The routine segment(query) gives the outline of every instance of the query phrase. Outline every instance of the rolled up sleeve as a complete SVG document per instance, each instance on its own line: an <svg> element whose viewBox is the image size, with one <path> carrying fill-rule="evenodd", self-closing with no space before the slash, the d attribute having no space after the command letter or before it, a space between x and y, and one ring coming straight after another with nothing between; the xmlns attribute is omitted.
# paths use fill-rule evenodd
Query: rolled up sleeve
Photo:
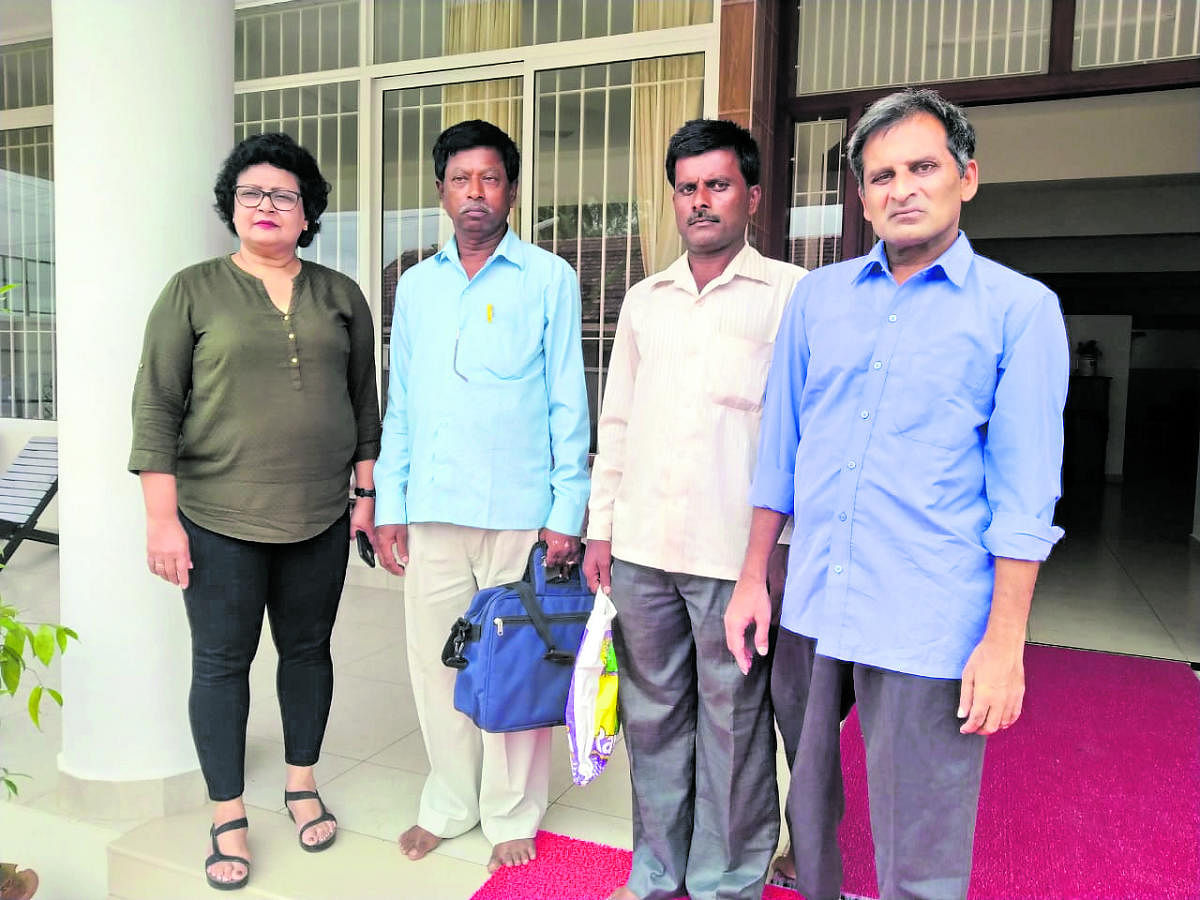
<svg viewBox="0 0 1200 900"><path fill-rule="evenodd" d="M148 317L132 400L133 439L128 465L129 471L175 474L181 424L192 382L192 359L195 340L185 291L177 276L171 279L160 295Z"/></svg>
<svg viewBox="0 0 1200 900"><path fill-rule="evenodd" d="M1044 561L1064 531L1053 524L1054 507L1061 493L1061 473L1063 449L1063 411L1069 379L1069 349L1061 313L1056 296L1048 291L1012 322L1006 322L1005 349L1001 362L993 412L989 420L985 448L985 491L993 517L981 540L992 556L1034 561Z"/></svg>

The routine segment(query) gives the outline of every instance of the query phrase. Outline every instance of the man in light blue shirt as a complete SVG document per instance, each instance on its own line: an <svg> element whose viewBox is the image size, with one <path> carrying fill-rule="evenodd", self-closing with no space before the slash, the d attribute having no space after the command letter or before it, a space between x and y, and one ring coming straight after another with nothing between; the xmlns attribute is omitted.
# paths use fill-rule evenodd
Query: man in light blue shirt
<svg viewBox="0 0 1200 900"><path fill-rule="evenodd" d="M439 197L454 226L454 236L438 253L405 272L398 283L392 334L390 378L381 452L375 471L377 540L383 567L405 577L405 620L410 674L430 770L420 800L417 822L400 837L401 850L411 859L421 859L444 838L459 835L479 824L493 847L489 870L526 863L534 857L533 837L548 803L550 729L498 734L484 733L453 707L454 671L441 665L441 650L452 624L466 609L478 589L521 579L534 542L546 540L549 566L576 560L588 491L589 416L582 360L580 295L576 274L563 259L525 242L508 229L507 218L518 191L519 153L509 136L491 123L474 120L446 128L432 150Z"/></svg>
<svg viewBox="0 0 1200 900"><path fill-rule="evenodd" d="M767 650L770 611L763 582L767 557L786 515L794 513L795 527L772 675L772 696L793 777L787 804L798 890L814 900L839 896L842 872L835 831L843 810L838 722L856 702L866 741L871 816L881 897L964 897L967 891L985 736L1012 725L1020 715L1024 686L1022 661L1026 623L1037 570L1063 532L1051 523L1060 488L1062 413L1068 377L1068 345L1057 299L1045 286L976 255L958 227L960 208L979 187L973 131L963 112L932 91L903 91L880 100L865 112L847 146L866 216L882 240L867 256L819 269L800 282L781 325L769 379L751 504L755 507L746 559L726 617L726 642L742 667Z"/></svg>

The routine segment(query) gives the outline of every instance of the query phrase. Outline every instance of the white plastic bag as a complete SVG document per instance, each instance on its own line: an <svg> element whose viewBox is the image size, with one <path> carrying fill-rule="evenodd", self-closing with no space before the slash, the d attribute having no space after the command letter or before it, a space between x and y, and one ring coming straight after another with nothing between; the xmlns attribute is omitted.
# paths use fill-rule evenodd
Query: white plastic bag
<svg viewBox="0 0 1200 900"><path fill-rule="evenodd" d="M606 593L598 589L577 655L565 712L571 758L572 777L575 784L584 785L595 779L604 768L613 750L619 725L617 711L617 666L612 644L611 624L617 611Z"/></svg>

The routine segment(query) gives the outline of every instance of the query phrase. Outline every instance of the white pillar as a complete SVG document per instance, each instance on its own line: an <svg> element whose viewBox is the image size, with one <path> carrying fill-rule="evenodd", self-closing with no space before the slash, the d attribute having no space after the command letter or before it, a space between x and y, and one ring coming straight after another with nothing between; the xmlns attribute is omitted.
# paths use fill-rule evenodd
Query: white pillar
<svg viewBox="0 0 1200 900"><path fill-rule="evenodd" d="M189 640L180 592L149 575L145 563L145 527L138 479L125 471L130 447L130 399L147 313L171 273L230 248L230 238L212 211L212 187L220 161L233 145L233 0L124 0L120 3L53 0L56 279L59 387L61 620L81 635L63 658L63 733L60 798L71 809L117 817L163 814L204 800L186 714L189 673Z"/></svg>

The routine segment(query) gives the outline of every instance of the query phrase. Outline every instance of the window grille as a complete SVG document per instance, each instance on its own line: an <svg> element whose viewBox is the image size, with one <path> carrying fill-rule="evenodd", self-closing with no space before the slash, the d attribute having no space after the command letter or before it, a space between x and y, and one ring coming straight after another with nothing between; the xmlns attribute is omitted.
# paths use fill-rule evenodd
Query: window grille
<svg viewBox="0 0 1200 900"><path fill-rule="evenodd" d="M1193 57L1200 56L1200 2L1196 0L1078 0L1076 13L1073 66L1077 70Z"/></svg>

